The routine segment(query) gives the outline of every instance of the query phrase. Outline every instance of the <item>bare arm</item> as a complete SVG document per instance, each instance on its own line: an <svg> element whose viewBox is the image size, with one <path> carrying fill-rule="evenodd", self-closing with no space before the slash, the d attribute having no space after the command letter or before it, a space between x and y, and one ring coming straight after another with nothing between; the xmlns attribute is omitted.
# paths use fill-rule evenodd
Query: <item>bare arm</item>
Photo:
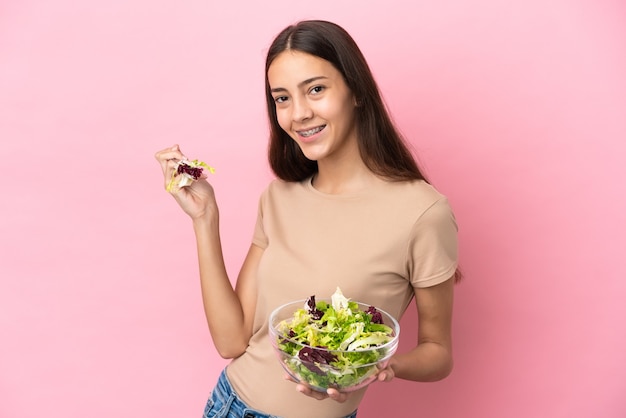
<svg viewBox="0 0 626 418"><path fill-rule="evenodd" d="M263 250L259 247L252 245L244 262L235 288L232 286L226 271L219 232L219 213L212 186L203 178L187 187L172 191L172 195L186 213L191 217L196 238L202 294L205 313L212 338L218 353L225 358L233 358L242 354L247 347L252 333L252 323L256 300L256 270ZM176 164L183 156L178 145L158 152L155 156L162 166L166 184L168 184Z"/></svg>
<svg viewBox="0 0 626 418"><path fill-rule="evenodd" d="M203 303L209 329L215 346L219 354L224 358L235 358L242 354L247 347L252 334L252 325L256 302L256 270L263 251L259 246L251 245L237 280L235 290L232 286L226 272L217 225L209 226L204 221L194 221L194 229L196 237Z"/></svg>
<svg viewBox="0 0 626 418"><path fill-rule="evenodd" d="M453 365L451 332L452 322L453 295L454 279L452 278L442 283L431 287L415 290L418 313L418 337L417 346L409 352L395 355L392 359L391 368L395 377L416 381L435 381L440 380L448 376L452 370ZM385 380L383 375L381 380Z"/></svg>

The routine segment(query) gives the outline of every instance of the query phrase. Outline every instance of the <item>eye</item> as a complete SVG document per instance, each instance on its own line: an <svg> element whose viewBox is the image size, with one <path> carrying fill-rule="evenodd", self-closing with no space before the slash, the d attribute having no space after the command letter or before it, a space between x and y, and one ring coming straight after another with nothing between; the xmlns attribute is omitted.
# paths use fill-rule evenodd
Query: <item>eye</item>
<svg viewBox="0 0 626 418"><path fill-rule="evenodd" d="M288 96L275 96L274 99L275 103L280 104L284 103L288 98L286 97Z"/></svg>
<svg viewBox="0 0 626 418"><path fill-rule="evenodd" d="M325 89L325 87L320 85L316 86L315 86L310 89L310 93L313 94L318 94L324 91Z"/></svg>

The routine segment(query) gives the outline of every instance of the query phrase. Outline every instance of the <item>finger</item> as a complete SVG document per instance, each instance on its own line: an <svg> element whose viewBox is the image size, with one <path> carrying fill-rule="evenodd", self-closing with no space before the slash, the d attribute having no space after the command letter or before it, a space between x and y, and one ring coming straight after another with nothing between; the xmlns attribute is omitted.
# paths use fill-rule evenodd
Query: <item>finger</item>
<svg viewBox="0 0 626 418"><path fill-rule="evenodd" d="M327 390L327 395L332 399L340 403L342 403L346 401L348 397L348 395L339 391L331 388Z"/></svg>
<svg viewBox="0 0 626 418"><path fill-rule="evenodd" d="M155 157L160 163L164 176L164 188L174 195L175 190L169 188L173 177L180 161L186 158L182 153L178 145L174 145L174 146L167 148L156 153Z"/></svg>
<svg viewBox="0 0 626 418"><path fill-rule="evenodd" d="M168 165L172 165L170 162L176 163L181 160L186 158L181 151L178 145L174 145L173 147L167 148L163 150L159 151L155 154L155 158L158 160L161 165L164 172L168 169Z"/></svg>
<svg viewBox="0 0 626 418"><path fill-rule="evenodd" d="M313 398L317 400L323 400L329 397L326 393L325 393L313 390L310 388L302 384L298 384L296 387L297 391L303 394Z"/></svg>
<svg viewBox="0 0 626 418"><path fill-rule="evenodd" d="M392 380L395 377L393 372L387 369L380 372L377 377L377 380L381 382L388 382Z"/></svg>
<svg viewBox="0 0 626 418"><path fill-rule="evenodd" d="M171 155L174 154L182 155L182 153L178 145L174 145L174 146L166 148L155 153L155 158L160 161L160 160L165 159L171 158Z"/></svg>

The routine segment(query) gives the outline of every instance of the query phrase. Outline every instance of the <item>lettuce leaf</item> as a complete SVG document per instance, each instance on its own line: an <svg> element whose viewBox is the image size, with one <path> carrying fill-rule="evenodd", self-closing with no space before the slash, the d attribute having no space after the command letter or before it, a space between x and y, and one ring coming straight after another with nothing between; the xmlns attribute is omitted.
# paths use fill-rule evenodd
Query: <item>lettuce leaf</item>
<svg viewBox="0 0 626 418"><path fill-rule="evenodd" d="M200 178L205 170L209 171L211 173L215 173L215 169L203 162L196 159L197 160L180 160L177 165L171 179L166 188L169 193L176 188L180 188L188 186Z"/></svg>
<svg viewBox="0 0 626 418"><path fill-rule="evenodd" d="M292 357L287 362L288 367L311 385L324 388L331 387L345 387L350 386L377 372L376 363L386 355L385 348L375 349L389 342L394 338L393 329L382 322L382 315L373 305L365 311L361 310L356 302L351 301L342 294L338 287L329 304L325 301L315 302L315 295L308 298L303 308L296 310L291 318L280 323L278 329L282 335L289 337L278 342L279 349ZM358 367L369 365L372 367Z"/></svg>

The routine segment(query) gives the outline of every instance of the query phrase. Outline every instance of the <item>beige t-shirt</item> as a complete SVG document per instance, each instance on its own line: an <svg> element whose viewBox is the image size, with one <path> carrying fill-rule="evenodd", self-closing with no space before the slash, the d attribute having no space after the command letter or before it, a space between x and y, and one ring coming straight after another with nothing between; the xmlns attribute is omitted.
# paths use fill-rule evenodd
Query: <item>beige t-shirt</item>
<svg viewBox="0 0 626 418"><path fill-rule="evenodd" d="M296 392L294 383L284 380L284 373L270 343L267 323L270 312L282 304L314 295L319 299L329 298L339 286L346 297L378 307L400 319L414 295L413 288L433 286L452 277L457 267L457 225L446 198L424 181L383 183L354 195L327 195L316 190L309 180L301 182L273 181L261 196L253 243L264 249L258 272L258 297L253 328L253 334L246 352L228 365L227 374L236 392L249 406L267 413L287 418L338 418L349 414L356 409L366 389L355 392L343 405L330 399L318 401Z"/></svg>

